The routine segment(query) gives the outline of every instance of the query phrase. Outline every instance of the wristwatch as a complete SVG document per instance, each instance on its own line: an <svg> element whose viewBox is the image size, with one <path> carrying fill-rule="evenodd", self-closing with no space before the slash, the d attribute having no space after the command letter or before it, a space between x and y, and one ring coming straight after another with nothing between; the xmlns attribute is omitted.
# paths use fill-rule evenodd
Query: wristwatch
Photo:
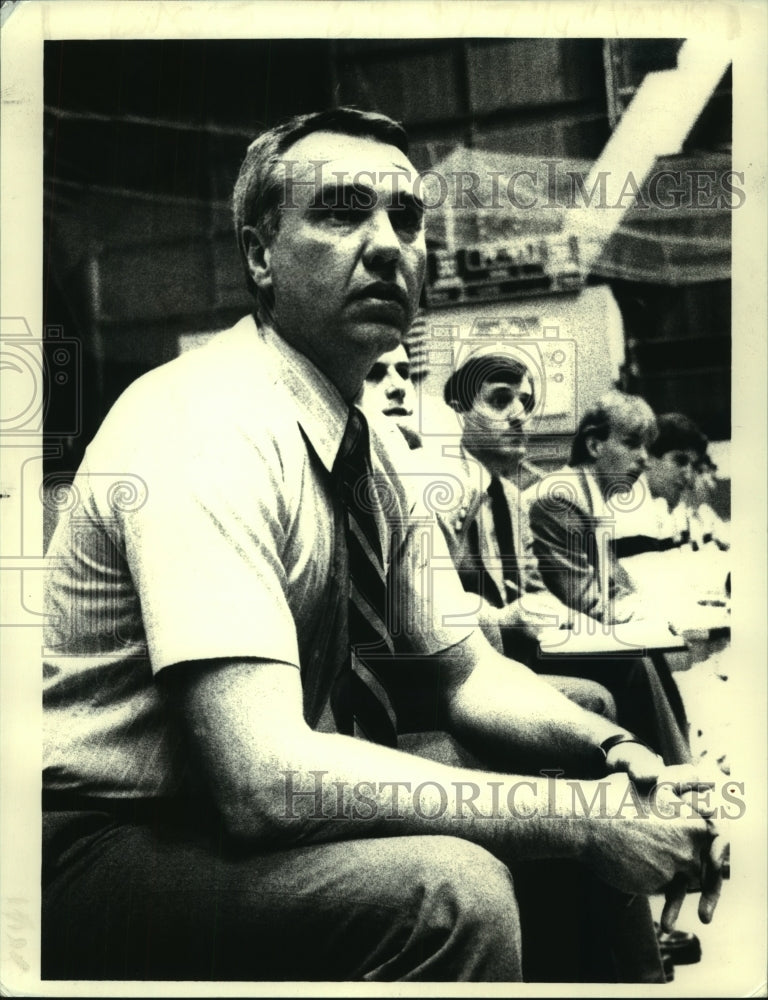
<svg viewBox="0 0 768 1000"><path fill-rule="evenodd" d="M619 733L604 740L597 749L596 753L600 763L603 767L606 765L608 754L612 748L618 745L626 743L633 743L643 746L656 756L660 756L646 742L630 733Z"/></svg>

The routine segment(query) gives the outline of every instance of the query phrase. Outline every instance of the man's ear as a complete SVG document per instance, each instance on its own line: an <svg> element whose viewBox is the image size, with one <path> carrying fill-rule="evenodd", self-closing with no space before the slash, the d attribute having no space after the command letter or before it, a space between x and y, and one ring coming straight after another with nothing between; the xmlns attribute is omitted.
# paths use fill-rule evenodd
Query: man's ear
<svg viewBox="0 0 768 1000"><path fill-rule="evenodd" d="M272 280L271 273L271 254L269 248L265 246L256 228L252 226L243 226L242 236L249 272L254 283L260 291L264 291L271 287Z"/></svg>
<svg viewBox="0 0 768 1000"><path fill-rule="evenodd" d="M589 435L585 440L585 447L587 452L592 460L596 460L599 456L605 442L593 435Z"/></svg>
<svg viewBox="0 0 768 1000"><path fill-rule="evenodd" d="M449 399L446 404L455 412L460 414L464 412L458 400L454 399Z"/></svg>

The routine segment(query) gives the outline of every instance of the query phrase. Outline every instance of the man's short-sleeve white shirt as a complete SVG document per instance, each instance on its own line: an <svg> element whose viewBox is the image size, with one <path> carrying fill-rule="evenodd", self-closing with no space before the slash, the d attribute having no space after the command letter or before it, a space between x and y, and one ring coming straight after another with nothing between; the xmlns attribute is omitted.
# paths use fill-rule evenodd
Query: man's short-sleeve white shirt
<svg viewBox="0 0 768 1000"><path fill-rule="evenodd" d="M305 671L310 669L327 616L335 552L333 492L330 475L347 420L348 407L330 381L301 354L248 317L204 346L142 376L117 401L89 448L73 485L71 509L61 518L49 550L44 674L45 786L100 795L155 795L176 792L184 772L183 755L172 734L153 673L188 661L253 658L279 661ZM386 545L393 532L398 540L399 604L408 608L407 646L416 654L432 654L461 641L475 623L439 531L421 499L422 479L407 446L397 449L391 436L378 434L371 430L371 466L381 494L380 530Z"/></svg>

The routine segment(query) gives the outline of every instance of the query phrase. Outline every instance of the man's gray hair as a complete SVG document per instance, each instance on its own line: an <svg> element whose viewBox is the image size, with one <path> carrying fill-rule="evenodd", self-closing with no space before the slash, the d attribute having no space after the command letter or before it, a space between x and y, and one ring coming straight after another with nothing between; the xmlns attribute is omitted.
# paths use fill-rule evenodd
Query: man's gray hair
<svg viewBox="0 0 768 1000"><path fill-rule="evenodd" d="M263 132L249 146L234 187L232 204L235 232L249 290L256 300L257 307L265 305L259 302L259 293L251 276L248 263L248 243L245 237L245 227L252 227L260 243L265 248L269 246L279 229L282 203L287 195L285 177L280 168L287 150L303 137L319 131L325 131L374 139L395 147L408 156L408 135L399 123L382 114L346 107L340 107L293 117Z"/></svg>

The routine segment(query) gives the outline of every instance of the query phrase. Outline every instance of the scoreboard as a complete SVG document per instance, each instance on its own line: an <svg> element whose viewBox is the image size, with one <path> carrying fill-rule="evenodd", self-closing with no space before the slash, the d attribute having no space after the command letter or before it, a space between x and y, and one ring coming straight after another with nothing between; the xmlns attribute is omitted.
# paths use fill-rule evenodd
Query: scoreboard
<svg viewBox="0 0 768 1000"><path fill-rule="evenodd" d="M518 240L491 244L480 244L456 249L432 248L428 250L425 286L425 304L428 309L487 301L498 301L537 295L577 291L585 284L580 267L578 235L560 233L531 235Z"/></svg>

